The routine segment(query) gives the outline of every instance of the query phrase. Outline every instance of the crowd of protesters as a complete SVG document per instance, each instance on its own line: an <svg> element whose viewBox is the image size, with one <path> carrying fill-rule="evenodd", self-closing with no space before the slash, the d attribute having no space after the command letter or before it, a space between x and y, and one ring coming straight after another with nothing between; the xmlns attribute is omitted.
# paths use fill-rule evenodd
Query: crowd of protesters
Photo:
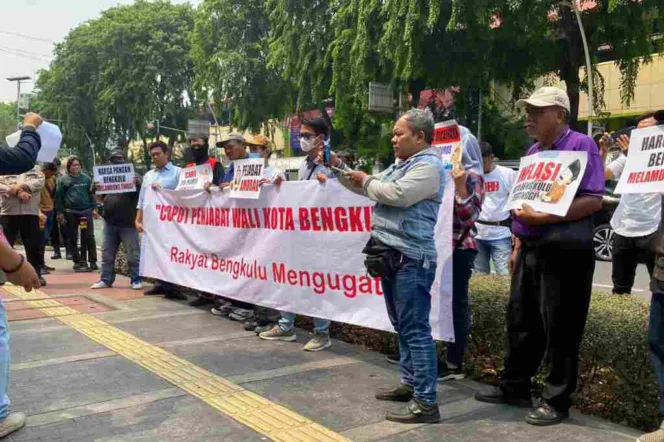
<svg viewBox="0 0 664 442"><path fill-rule="evenodd" d="M326 163L322 152L331 134L325 119L315 118L301 122L300 145L305 156L297 175L297 180L338 180L347 189L376 201L371 239L363 251L368 273L381 279L388 316L399 338L399 352L387 358L400 366L401 384L376 394L378 400L407 403L404 408L389 412L386 419L402 423L433 423L441 420L436 395L436 382L464 379L463 365L470 328L469 281L474 272L511 276L511 290L507 313L508 337L504 367L498 387L475 394L478 401L531 408L525 422L543 427L567 420L578 378L579 352L589 308L595 262L593 244L593 214L601 209L606 180L618 180L626 165L630 132L603 136L597 141L569 128L570 102L564 90L546 86L516 104L526 112L526 132L537 141L525 155L546 151L586 151L588 160L576 195L565 217L542 213L527 205L510 212L504 209L517 172L495 163L492 145L477 140L468 128L460 126L462 157L448 172L433 144L434 120L430 111L414 109L398 118L393 127L394 164L375 176L354 169L351 156L332 153ZM0 220L7 242L0 242L0 265L9 280L30 289L46 285L49 271L44 255L49 242L53 248L52 259L61 259L62 244L75 272L98 271L94 224L96 218L104 218L101 275L91 289L112 289L116 278L115 261L121 244L124 248L132 290L144 289L139 270L140 234L144 232L143 216L146 189L176 189L183 169L171 163L169 145L159 140L148 146L154 167L144 177L134 176L135 192L96 196L98 184L82 171L81 159L69 156L63 169L58 161L34 166L40 142L35 130L42 119L29 113L16 154L0 151ZM649 342L660 385L664 416L664 247L661 194L632 194L623 196L610 224L614 231L613 264L614 294L630 294L637 264L645 263L653 280ZM452 313L455 341L447 344L444 355L437 354L429 322L432 288L437 258L433 234L445 190L454 191ZM210 154L207 137L192 137L185 153L187 168L209 164L213 178L204 190L227 188L234 179L235 162L248 158L264 158L263 185L281 185L286 174L270 165L271 143L265 136L231 134L217 144L230 162L226 167ZM278 311L200 291L189 304L242 323L264 341L296 341L295 313ZM0 323L0 401L0 435L17 430L26 422L23 413L9 413L3 359L8 354L6 313ZM314 318L313 335L303 350L320 351L331 346L329 319ZM187 291L167 281L157 281L144 292L176 300L188 300ZM544 362L548 369L543 393L535 399L532 395L532 379ZM652 112L637 119L637 129L664 123L664 112ZM643 442L664 442L664 428L639 438ZM107 158L110 164L126 163L123 148L118 148ZM11 250L19 234L27 260ZM621 152L608 161L609 151L617 148Z"/></svg>

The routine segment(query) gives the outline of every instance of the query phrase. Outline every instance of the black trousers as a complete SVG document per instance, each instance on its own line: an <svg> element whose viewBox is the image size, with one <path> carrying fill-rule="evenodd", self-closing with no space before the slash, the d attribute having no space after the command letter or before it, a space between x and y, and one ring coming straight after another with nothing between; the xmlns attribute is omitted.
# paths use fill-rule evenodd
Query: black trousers
<svg viewBox="0 0 664 442"><path fill-rule="evenodd" d="M650 235L637 237L627 237L614 233L613 241L612 262L612 270L613 294L630 294L635 280L636 269L639 263L645 264L651 277L652 277L655 258L653 243L658 235L657 231Z"/></svg>
<svg viewBox="0 0 664 442"><path fill-rule="evenodd" d="M579 350L586 322L591 295L592 281L595 264L593 249L562 250L556 246L546 246L536 247L523 245L517 256L512 276L510 297L507 314L508 350L505 361L505 369L501 377L500 387L507 394L523 397L530 397L531 379L537 372L544 358L550 370L546 380L546 387L542 397L552 407L561 411L568 410L571 405L571 396L577 386Z"/></svg>
<svg viewBox="0 0 664 442"><path fill-rule="evenodd" d="M88 262L93 263L97 263L97 257L96 242L94 236L94 229L93 220L91 215L80 215L67 212L65 215L67 233L67 237L74 264ZM86 224L86 228L81 228L81 242L80 253L78 247L78 236L79 228L82 224Z"/></svg>
<svg viewBox="0 0 664 442"><path fill-rule="evenodd" d="M23 245L24 245L28 262L38 271L41 265L41 258L40 254L41 246L41 234L39 224L39 217L36 215L6 215L0 217L0 221L9 244L13 247L17 237L20 233Z"/></svg>
<svg viewBox="0 0 664 442"><path fill-rule="evenodd" d="M55 253L56 252L60 252L61 244L61 239L60 224L56 220L51 227L50 237L50 241Z"/></svg>

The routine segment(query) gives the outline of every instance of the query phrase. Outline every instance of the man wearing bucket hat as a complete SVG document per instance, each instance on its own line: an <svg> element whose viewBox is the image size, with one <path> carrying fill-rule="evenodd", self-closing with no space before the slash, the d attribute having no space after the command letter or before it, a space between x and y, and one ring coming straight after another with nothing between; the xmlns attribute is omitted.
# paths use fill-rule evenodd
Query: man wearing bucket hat
<svg viewBox="0 0 664 442"><path fill-rule="evenodd" d="M604 168L595 142L588 136L571 130L568 125L570 108L568 96L563 90L552 87L543 87L532 94L530 98L518 101L517 106L526 109L526 132L538 140L528 151L527 156L543 151L587 151L588 161L576 195L565 217L538 212L526 204L514 212L513 232L515 236L515 249L509 262L512 273L511 290L507 316L508 348L499 386L489 392L475 394L478 401L532 407L531 378L536 374L545 354L550 369L542 399L526 417L526 423L540 426L556 424L568 417L572 394L577 386L579 350L589 308L594 268L593 233L592 214L601 209L604 189Z"/></svg>

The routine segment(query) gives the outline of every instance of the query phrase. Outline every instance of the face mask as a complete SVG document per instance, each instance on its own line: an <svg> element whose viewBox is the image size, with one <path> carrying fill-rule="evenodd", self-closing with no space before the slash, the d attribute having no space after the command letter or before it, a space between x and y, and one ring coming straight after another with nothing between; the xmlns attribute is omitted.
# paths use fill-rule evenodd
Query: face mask
<svg viewBox="0 0 664 442"><path fill-rule="evenodd" d="M248 158L261 158L260 153L249 153Z"/></svg>
<svg viewBox="0 0 664 442"><path fill-rule="evenodd" d="M313 148L313 140L311 139L300 138L300 147L302 151L306 153L310 152Z"/></svg>

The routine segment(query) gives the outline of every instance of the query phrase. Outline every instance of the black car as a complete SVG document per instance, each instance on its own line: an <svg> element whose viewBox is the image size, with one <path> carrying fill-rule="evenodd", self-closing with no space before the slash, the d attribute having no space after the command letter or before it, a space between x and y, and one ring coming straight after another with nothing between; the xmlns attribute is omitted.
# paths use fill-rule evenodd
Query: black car
<svg viewBox="0 0 664 442"><path fill-rule="evenodd" d="M620 201L620 195L614 193L614 188L617 183L614 181L607 181L601 210L593 215L594 225L595 225L593 239L595 254L596 259L602 261L612 261L613 239L613 231L611 227L610 222L614 212ZM518 171L520 160L502 160L495 163Z"/></svg>

